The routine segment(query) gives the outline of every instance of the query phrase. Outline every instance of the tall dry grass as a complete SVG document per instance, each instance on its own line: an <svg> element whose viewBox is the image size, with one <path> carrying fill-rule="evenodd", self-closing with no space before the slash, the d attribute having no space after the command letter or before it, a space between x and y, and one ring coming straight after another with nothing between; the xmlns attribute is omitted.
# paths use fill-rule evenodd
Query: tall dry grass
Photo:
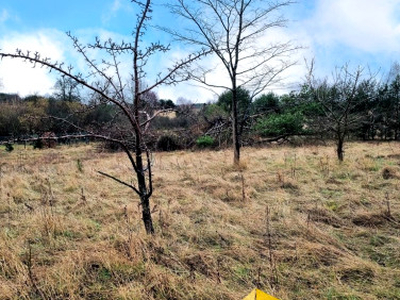
<svg viewBox="0 0 400 300"><path fill-rule="evenodd" d="M154 153L154 191L152 206L157 235L148 237L145 233L140 217L139 200L130 190L99 175L96 170L103 170L129 181L135 181L123 153L99 153L90 145L43 150L17 148L13 153L0 152L0 299L241 299L256 286L281 299L400 299L400 193L400 143L354 143L347 146L345 163L338 164L331 147L313 146L298 148L287 147L245 148L241 165L237 169L231 166L232 151Z"/></svg>

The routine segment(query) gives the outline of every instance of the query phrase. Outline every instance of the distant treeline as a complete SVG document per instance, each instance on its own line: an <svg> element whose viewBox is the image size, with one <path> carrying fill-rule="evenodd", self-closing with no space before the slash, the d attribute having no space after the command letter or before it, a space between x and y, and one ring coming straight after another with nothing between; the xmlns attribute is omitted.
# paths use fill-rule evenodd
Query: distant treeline
<svg viewBox="0 0 400 300"><path fill-rule="evenodd" d="M347 126L347 139L372 140L400 140L400 75L395 75L382 84L373 80L361 80L354 85L351 99L346 98L346 90L339 90L342 86L325 82L318 86L318 90L305 83L300 90L282 95L271 93L260 95L252 99L250 91L239 89L239 127L243 144L248 145L265 141L282 140L289 140L294 136L301 136L305 139L315 139L334 138L335 132L330 130L332 122L340 121L339 126ZM57 136L80 134L85 131L92 132L99 128L109 136L116 135L123 131L126 120L119 113L115 106L98 99L83 99L72 89L68 93L61 87L62 91L49 97L35 95L22 98L14 94L0 94L0 137L3 141L34 136L39 137L49 132ZM146 137L148 144L153 148L161 150L172 150L193 147L222 147L230 144L231 126L230 127L231 93L227 91L221 95L216 103L200 104L193 105L188 102L177 106L170 100L161 100L153 93L147 96L141 108L142 112L167 110L153 119Z"/></svg>

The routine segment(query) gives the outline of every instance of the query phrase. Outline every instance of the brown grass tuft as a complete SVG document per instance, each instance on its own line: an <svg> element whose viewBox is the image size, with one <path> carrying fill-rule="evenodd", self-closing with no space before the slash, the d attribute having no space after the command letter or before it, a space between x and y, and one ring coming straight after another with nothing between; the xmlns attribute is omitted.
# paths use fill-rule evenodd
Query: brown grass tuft
<svg viewBox="0 0 400 300"><path fill-rule="evenodd" d="M384 167L382 171L382 175L383 179L387 180L390 179L399 179L398 170L392 167Z"/></svg>

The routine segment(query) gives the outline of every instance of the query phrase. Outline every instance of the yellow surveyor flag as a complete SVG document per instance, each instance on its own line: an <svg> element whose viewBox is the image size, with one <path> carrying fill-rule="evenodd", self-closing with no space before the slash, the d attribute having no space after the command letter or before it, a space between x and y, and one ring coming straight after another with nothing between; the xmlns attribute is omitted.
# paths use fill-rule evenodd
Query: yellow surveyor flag
<svg viewBox="0 0 400 300"><path fill-rule="evenodd" d="M276 298L267 294L262 291L258 289L254 289L251 293L244 298L242 299L245 300L280 300Z"/></svg>

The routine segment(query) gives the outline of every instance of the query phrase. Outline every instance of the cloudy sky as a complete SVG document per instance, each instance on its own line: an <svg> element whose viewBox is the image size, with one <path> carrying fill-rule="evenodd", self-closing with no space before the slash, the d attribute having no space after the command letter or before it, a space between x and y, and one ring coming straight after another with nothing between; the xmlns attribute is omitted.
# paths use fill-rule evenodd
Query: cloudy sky
<svg viewBox="0 0 400 300"><path fill-rule="evenodd" d="M275 38L282 40L290 40L295 44L304 47L292 57L298 61L298 65L288 70L286 82L293 86L303 80L305 73L304 58L309 59L314 58L319 76L328 76L336 66L341 66L348 63L355 68L360 65L376 70L383 76L394 62L400 61L400 0L299 0L283 12L288 21L287 28L275 32ZM128 40L136 19L135 14L135 6L128 0L75 0L63 1L41 0L0 0L0 48L2 52L13 52L17 49L27 49L38 52L57 61L66 61L84 70L81 58L75 53L65 32L70 31L84 42L90 42L97 36ZM52 94L56 77L45 69L33 68L28 64L14 60L3 59L0 63L0 92L18 93L22 96L33 94ZM157 92L161 98L177 100L180 96L197 103L214 99L214 94L203 88L186 84L173 87L160 88ZM158 58L149 66L155 69L168 66L174 57L181 57L186 49L180 45L173 44L170 53ZM174 26L175 19L169 15L162 6L155 5L153 19ZM169 41L162 32L151 31L152 40ZM211 77L220 80L224 80L225 73L221 68ZM279 87L271 87L274 91L279 92Z"/></svg>

